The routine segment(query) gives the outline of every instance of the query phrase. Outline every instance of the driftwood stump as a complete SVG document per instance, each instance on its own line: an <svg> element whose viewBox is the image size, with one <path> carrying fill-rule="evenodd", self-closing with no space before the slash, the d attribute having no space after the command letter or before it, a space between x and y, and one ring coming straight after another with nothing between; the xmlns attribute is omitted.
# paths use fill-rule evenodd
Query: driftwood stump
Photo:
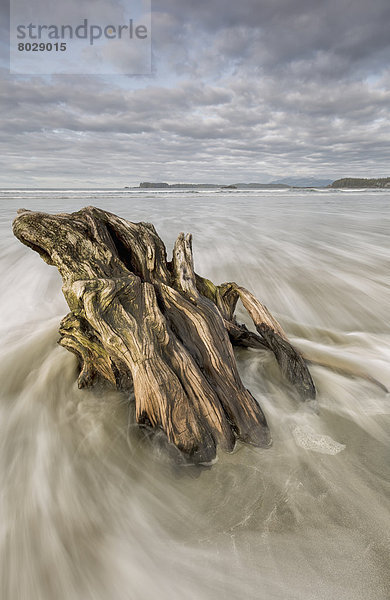
<svg viewBox="0 0 390 600"><path fill-rule="evenodd" d="M21 242L39 253L46 262L57 267L63 279L63 292L71 312L61 321L59 343L77 356L80 364L79 387L89 387L101 377L120 390L134 389L137 422L141 425L162 429L169 440L193 463L209 462L215 458L218 444L227 451L233 450L236 439L261 447L270 446L271 438L266 419L258 403L242 383L237 370L232 344L269 349L274 353L285 378L297 388L303 398L314 398L315 388L304 360L289 342L281 327L268 311L250 292L234 283L226 283L218 286L194 273L191 235L180 234L174 246L172 260L168 262L165 247L152 224L133 223L100 209L88 207L75 213L52 215L21 209L13 225L14 234ZM258 335L235 321L234 312L239 298L252 318Z"/></svg>

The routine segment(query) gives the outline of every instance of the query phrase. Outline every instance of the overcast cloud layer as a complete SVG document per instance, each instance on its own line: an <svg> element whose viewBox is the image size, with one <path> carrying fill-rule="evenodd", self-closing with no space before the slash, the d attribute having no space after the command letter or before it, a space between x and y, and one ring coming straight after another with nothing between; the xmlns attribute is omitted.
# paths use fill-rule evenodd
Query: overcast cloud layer
<svg viewBox="0 0 390 600"><path fill-rule="evenodd" d="M268 181L288 175L318 176L333 179L343 176L390 176L390 71L390 0L240 0L153 0L153 75L142 77L99 77L67 76L35 77L9 76L6 45L2 43L1 98L1 186L95 186L120 187L144 180L210 182ZM4 12L3 31L9 18Z"/></svg>

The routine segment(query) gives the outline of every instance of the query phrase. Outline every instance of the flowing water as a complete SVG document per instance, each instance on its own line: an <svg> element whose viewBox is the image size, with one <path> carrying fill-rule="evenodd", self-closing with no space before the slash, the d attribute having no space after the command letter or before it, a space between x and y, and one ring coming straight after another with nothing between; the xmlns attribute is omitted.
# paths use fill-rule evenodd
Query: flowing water
<svg viewBox="0 0 390 600"><path fill-rule="evenodd" d="M68 191L1 191L1 264L0 541L0 600L318 600L388 600L390 596L390 396L375 383L344 371L366 373L390 388L390 294L390 192L284 191L260 192L194 192ZM68 312L57 271L12 237L11 222L18 207L55 212L71 212L91 203L134 221L153 221L169 252L179 231L192 231L196 271L217 283L234 280L251 289L279 319L295 345L317 361L337 365L339 372L317 364L310 367L318 390L318 405L303 405L284 384L272 356L264 350L240 350L236 355L242 379L264 408L275 443L268 451L241 445L231 455L220 453L218 462L209 470L178 469L169 463L158 439L142 436L134 424L133 410L126 397L116 392L77 390L76 357L57 345L59 320Z"/></svg>

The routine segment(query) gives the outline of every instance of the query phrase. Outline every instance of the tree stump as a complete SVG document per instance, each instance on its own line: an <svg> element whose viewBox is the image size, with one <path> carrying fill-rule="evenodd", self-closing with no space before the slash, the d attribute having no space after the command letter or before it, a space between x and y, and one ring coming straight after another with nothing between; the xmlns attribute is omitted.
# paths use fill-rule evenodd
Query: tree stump
<svg viewBox="0 0 390 600"><path fill-rule="evenodd" d="M218 445L231 452L237 439L261 447L270 447L271 438L266 419L260 406L243 384L237 370L232 344L255 348L267 348L273 352L286 379L297 388L304 400L315 396L315 387L304 360L289 342L281 327L264 306L247 290L234 283L215 285L194 272L191 235L180 234L174 246L172 261L168 261L165 247L152 224L133 223L98 208L88 207L75 213L53 215L20 209L13 225L14 234L24 244L37 251L46 262L57 267L63 279L63 292L71 312L61 321L59 343L78 357L80 367L79 388L91 386L101 377L120 390L134 389L137 421L140 425L163 430L168 438L192 463L208 463L215 458ZM258 333L252 332L235 320L234 312L239 298L252 318Z"/></svg>

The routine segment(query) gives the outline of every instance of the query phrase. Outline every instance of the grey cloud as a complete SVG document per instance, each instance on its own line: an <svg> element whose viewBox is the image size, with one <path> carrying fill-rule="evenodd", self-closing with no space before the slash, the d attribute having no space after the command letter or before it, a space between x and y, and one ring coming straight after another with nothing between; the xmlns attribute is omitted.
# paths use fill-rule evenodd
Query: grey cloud
<svg viewBox="0 0 390 600"><path fill-rule="evenodd" d="M0 141L3 170L2 184L49 182L94 183L119 186L145 179L208 181L259 180L288 173L332 177L347 175L386 175L390 156L388 140L390 135L390 76L388 68L390 6L387 0L375 0L369 5L358 0L287 0L245 0L241 3L224 1L154 0L153 28L154 76L146 78L59 77L11 77L3 70L0 98L3 121Z"/></svg>
<svg viewBox="0 0 390 600"><path fill-rule="evenodd" d="M389 57L389 40L388 25L390 18L390 5L387 0L376 0L370 3L360 0L324 0L315 2L303 0L247 0L243 2L228 2L221 0L194 3L184 0L180 4L173 0L158 0L155 5L163 16L171 17L171 27L168 33L170 40L181 33L181 41L185 31L187 43L191 39L195 57L202 57L202 48L208 35L207 52L209 56L211 45L226 63L235 59L239 65L250 63L268 69L282 68L297 61L314 62L311 75L315 75L317 68L323 66L317 56L330 55L333 68L337 71L339 62L347 65L343 73L345 77L348 68L358 68L363 65L384 65ZM157 41L164 45L164 30L160 38L157 26ZM187 46L184 53L190 53Z"/></svg>

